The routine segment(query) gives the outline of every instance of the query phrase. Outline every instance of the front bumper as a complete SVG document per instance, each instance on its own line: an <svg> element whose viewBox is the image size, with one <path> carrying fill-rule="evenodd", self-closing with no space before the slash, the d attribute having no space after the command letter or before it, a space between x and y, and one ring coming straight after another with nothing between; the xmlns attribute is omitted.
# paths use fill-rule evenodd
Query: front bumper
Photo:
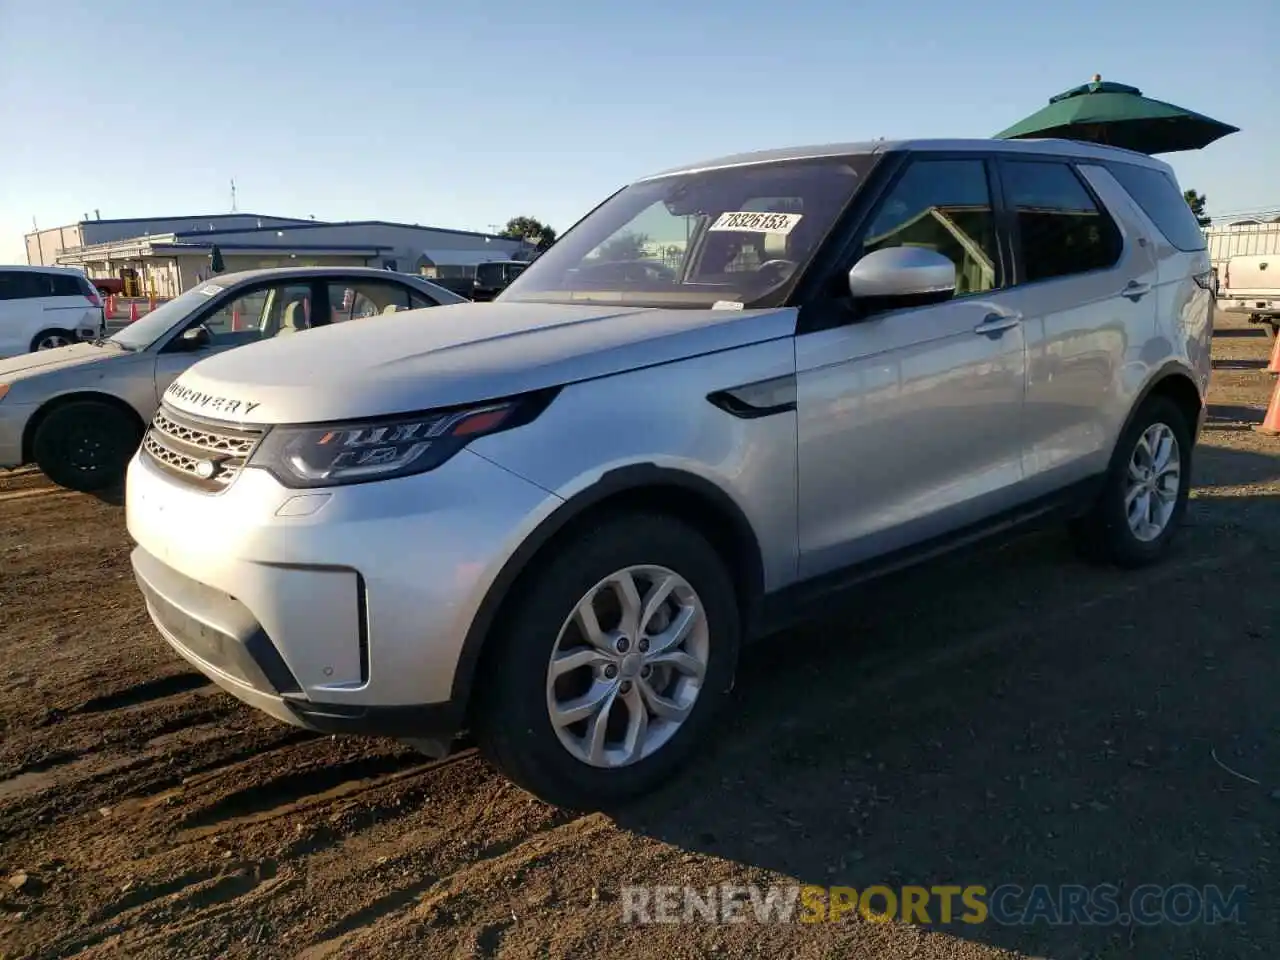
<svg viewBox="0 0 1280 960"><path fill-rule="evenodd" d="M1280 318L1280 300L1265 298L1232 298L1217 301L1217 310L1228 314L1257 316L1271 319Z"/></svg>
<svg viewBox="0 0 1280 960"><path fill-rule="evenodd" d="M465 450L436 471L416 477L316 491L289 491L263 470L245 469L225 491L211 495L177 481L140 454L130 464L126 495L127 525L137 545L132 557L135 574L157 628L178 653L234 696L288 723L326 732L357 732L419 740L446 740L459 730L465 708L454 690L454 678L472 619L500 567L533 525L560 501L539 488Z"/></svg>
<svg viewBox="0 0 1280 960"><path fill-rule="evenodd" d="M36 408L34 404L15 404L9 399L0 399L0 469L16 468L23 465L22 439L25 428Z"/></svg>

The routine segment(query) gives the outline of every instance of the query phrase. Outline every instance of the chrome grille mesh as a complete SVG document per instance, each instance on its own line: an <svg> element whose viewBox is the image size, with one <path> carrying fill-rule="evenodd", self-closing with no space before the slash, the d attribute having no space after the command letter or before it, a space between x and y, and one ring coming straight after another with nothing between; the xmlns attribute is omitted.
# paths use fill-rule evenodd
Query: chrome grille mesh
<svg viewBox="0 0 1280 960"><path fill-rule="evenodd" d="M189 485L211 492L225 489L234 481L263 435L262 429L201 420L162 407L156 414L143 440L142 451L149 459ZM202 475L201 464L208 474Z"/></svg>

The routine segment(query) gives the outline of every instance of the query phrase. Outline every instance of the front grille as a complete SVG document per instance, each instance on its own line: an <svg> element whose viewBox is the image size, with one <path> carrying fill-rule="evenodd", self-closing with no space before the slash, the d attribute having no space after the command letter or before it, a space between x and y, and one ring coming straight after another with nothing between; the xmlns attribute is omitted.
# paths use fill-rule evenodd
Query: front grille
<svg viewBox="0 0 1280 960"><path fill-rule="evenodd" d="M263 436L263 429L202 420L178 413L170 408L162 407L156 414L142 444L143 453L167 472L189 485L212 493L225 489L233 482ZM205 470L213 469L210 476L201 476L201 464L208 464Z"/></svg>

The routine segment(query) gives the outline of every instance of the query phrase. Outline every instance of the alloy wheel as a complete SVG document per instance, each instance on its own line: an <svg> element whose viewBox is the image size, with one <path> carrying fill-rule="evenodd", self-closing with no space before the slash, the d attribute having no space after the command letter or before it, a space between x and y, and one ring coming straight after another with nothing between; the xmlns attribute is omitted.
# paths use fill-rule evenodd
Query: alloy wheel
<svg viewBox="0 0 1280 960"><path fill-rule="evenodd" d="M1168 526L1176 506L1182 483L1180 448L1173 430L1164 423L1158 422L1149 426L1139 439L1130 458L1126 479L1124 505L1129 528L1138 541L1150 542L1160 537Z"/></svg>
<svg viewBox="0 0 1280 960"><path fill-rule="evenodd" d="M615 768L630 765L657 752L677 733L692 711L702 689L710 652L708 621L702 601L686 579L663 566L642 565L624 568L601 580L583 596L561 628L551 655L546 681L546 701L551 724L561 744L575 758L594 767Z"/></svg>

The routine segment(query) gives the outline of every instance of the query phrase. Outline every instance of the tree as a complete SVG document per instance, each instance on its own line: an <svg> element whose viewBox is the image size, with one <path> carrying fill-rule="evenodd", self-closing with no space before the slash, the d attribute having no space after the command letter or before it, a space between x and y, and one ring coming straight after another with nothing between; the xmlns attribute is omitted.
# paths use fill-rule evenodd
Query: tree
<svg viewBox="0 0 1280 960"><path fill-rule="evenodd" d="M225 266L220 248L216 244L212 246L210 256L210 269L214 274L218 274L226 270Z"/></svg>
<svg viewBox="0 0 1280 960"><path fill-rule="evenodd" d="M499 236L525 241L531 244L539 254L543 252L553 244L557 236L556 231L551 227L532 217L524 216L518 216L509 220Z"/></svg>
<svg viewBox="0 0 1280 960"><path fill-rule="evenodd" d="M642 259L644 255L644 249L651 239L646 234L629 232L617 235L600 246L600 259L606 261L628 261Z"/></svg>
<svg viewBox="0 0 1280 960"><path fill-rule="evenodd" d="M1205 206L1207 202L1207 196L1198 193L1193 189L1189 189L1184 192L1184 197L1189 206L1201 227L1208 227L1213 219L1205 214Z"/></svg>

